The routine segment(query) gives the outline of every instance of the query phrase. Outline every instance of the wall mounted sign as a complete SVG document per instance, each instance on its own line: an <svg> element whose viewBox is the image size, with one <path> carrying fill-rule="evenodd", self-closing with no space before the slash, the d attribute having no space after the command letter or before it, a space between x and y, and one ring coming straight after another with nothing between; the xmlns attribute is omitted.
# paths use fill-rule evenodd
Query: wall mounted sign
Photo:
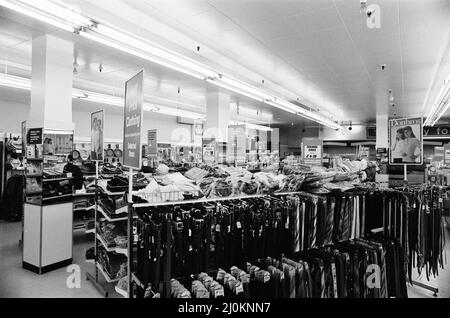
<svg viewBox="0 0 450 318"><path fill-rule="evenodd" d="M423 128L423 133L424 139L431 139L446 138L450 138L450 125L436 125L432 127L428 126Z"/></svg>
<svg viewBox="0 0 450 318"><path fill-rule="evenodd" d="M395 119L389 120L389 163L392 165L419 165L423 164L423 127L422 118L405 118L403 119Z"/></svg>
<svg viewBox="0 0 450 318"><path fill-rule="evenodd" d="M125 88L125 97L124 118L123 157L123 165L126 167L139 170L142 165L142 158L141 135L143 116L143 98L144 76L144 71L142 71L126 82Z"/></svg>

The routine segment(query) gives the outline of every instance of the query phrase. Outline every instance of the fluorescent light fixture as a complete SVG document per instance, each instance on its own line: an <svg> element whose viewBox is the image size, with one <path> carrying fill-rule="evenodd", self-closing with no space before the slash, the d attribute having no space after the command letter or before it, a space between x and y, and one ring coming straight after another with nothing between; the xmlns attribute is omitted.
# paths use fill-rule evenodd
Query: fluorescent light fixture
<svg viewBox="0 0 450 318"><path fill-rule="evenodd" d="M424 123L424 126L434 126L445 113L449 106L450 92L450 73L444 82L443 86L442 86L430 112Z"/></svg>
<svg viewBox="0 0 450 318"><path fill-rule="evenodd" d="M75 27L73 24L69 24L53 17L48 14L41 13L33 8L30 8L26 2L22 4L21 2L15 1L16 2L5 0L0 0L0 5L9 9L30 17L45 23L53 26L70 32L74 32Z"/></svg>
<svg viewBox="0 0 450 318"><path fill-rule="evenodd" d="M145 103L144 106L144 110L173 116L178 117L183 117L191 119L204 119L205 115L188 111L184 110L170 108L162 106Z"/></svg>
<svg viewBox="0 0 450 318"><path fill-rule="evenodd" d="M260 125L253 124L245 122L237 121L230 121L229 125L231 126L240 125L245 125L247 129L252 129L264 131L273 131L273 129L269 127Z"/></svg>
<svg viewBox="0 0 450 318"><path fill-rule="evenodd" d="M0 73L0 86L11 87L26 90L31 90L31 81L28 79L20 77L10 75L2 73Z"/></svg>
<svg viewBox="0 0 450 318"><path fill-rule="evenodd" d="M339 125L323 116L304 109L294 104L265 92L254 86L212 70L208 66L169 50L151 43L134 35L97 22L78 13L59 1L51 0L0 0L0 5L38 20L70 32L76 32L88 39L137 57L208 82L223 88L275 107L287 112L298 115L335 129L340 129ZM103 99L91 97L100 101Z"/></svg>

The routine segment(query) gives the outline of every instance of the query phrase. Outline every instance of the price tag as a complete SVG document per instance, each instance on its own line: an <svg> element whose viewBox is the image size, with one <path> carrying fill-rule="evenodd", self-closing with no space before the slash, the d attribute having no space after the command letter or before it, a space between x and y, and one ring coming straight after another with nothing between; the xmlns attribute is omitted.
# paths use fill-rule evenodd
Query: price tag
<svg viewBox="0 0 450 318"><path fill-rule="evenodd" d="M72 173L66 173L66 174L68 178L72 178Z"/></svg>
<svg viewBox="0 0 450 318"><path fill-rule="evenodd" d="M192 235L192 232L190 228L189 230L189 237L193 236Z"/></svg>
<svg viewBox="0 0 450 318"><path fill-rule="evenodd" d="M441 198L439 198L439 203L443 203L443 199Z"/></svg>
<svg viewBox="0 0 450 318"><path fill-rule="evenodd" d="M228 233L232 232L231 231L231 227L230 224L227 228Z"/></svg>
<svg viewBox="0 0 450 318"><path fill-rule="evenodd" d="M241 223L239 220L236 224L236 227L239 229L243 228L242 227Z"/></svg>
<svg viewBox="0 0 450 318"><path fill-rule="evenodd" d="M192 245L189 245L189 251L192 251L193 249Z"/></svg>
<svg viewBox="0 0 450 318"><path fill-rule="evenodd" d="M267 271L264 275L264 283L268 282L270 279L270 275Z"/></svg>
<svg viewBox="0 0 450 318"><path fill-rule="evenodd" d="M243 285L240 283L239 282L236 286L236 294L242 293L244 292Z"/></svg>
<svg viewBox="0 0 450 318"><path fill-rule="evenodd" d="M223 288L217 288L214 292L215 298L220 297L224 297L224 292Z"/></svg>
<svg viewBox="0 0 450 318"><path fill-rule="evenodd" d="M219 224L217 224L215 228L216 232L220 232L220 228L221 229Z"/></svg>
<svg viewBox="0 0 450 318"><path fill-rule="evenodd" d="M217 274L216 280L222 280L224 277L224 273L225 275L224 271L220 270L219 270Z"/></svg>

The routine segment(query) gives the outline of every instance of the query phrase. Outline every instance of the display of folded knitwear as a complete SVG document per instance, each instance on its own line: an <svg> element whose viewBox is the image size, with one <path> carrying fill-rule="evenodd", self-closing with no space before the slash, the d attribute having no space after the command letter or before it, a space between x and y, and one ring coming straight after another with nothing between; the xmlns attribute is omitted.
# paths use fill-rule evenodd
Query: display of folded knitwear
<svg viewBox="0 0 450 318"><path fill-rule="evenodd" d="M49 182L43 183L43 198L57 197L62 196L68 195L73 193L72 182L69 180L60 180L62 181Z"/></svg>
<svg viewBox="0 0 450 318"><path fill-rule="evenodd" d="M118 175L123 174L123 172L121 168L117 166L112 165L108 163L104 163L102 167L101 168L100 173L103 175Z"/></svg>
<svg viewBox="0 0 450 318"><path fill-rule="evenodd" d="M102 209L105 213L112 217L117 214L117 211L122 208L127 206L127 200L125 195L117 196L113 196L101 195L98 200L98 204Z"/></svg>
<svg viewBox="0 0 450 318"><path fill-rule="evenodd" d="M114 222L114 223L106 221L99 221L97 228L97 232L106 244L108 249L113 248L119 248L126 249L127 247L126 224L120 224L120 222Z"/></svg>
<svg viewBox="0 0 450 318"><path fill-rule="evenodd" d="M124 192L128 190L128 178L125 176L114 176L112 179L107 182L107 190L111 192ZM146 187L149 183L149 180L142 174L138 174L133 176L133 191L139 190Z"/></svg>

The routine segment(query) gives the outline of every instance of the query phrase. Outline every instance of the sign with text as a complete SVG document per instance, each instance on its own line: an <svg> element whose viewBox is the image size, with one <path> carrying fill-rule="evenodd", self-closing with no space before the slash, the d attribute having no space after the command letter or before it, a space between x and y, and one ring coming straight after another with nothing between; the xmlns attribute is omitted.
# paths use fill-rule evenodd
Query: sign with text
<svg viewBox="0 0 450 318"><path fill-rule="evenodd" d="M421 165L423 162L423 129L422 118L405 118L403 119L395 119L389 120L389 163L392 165Z"/></svg>
<svg viewBox="0 0 450 318"><path fill-rule="evenodd" d="M316 138L303 138L302 141L302 156L304 164L315 165L322 165L323 149L323 140Z"/></svg>
<svg viewBox="0 0 450 318"><path fill-rule="evenodd" d="M126 82L125 88L125 98L124 117L123 160L123 165L126 167L139 170L141 169L142 161L141 133L143 118L143 98L144 76L144 71L142 71Z"/></svg>
<svg viewBox="0 0 450 318"><path fill-rule="evenodd" d="M207 163L208 164L212 164L216 162L216 146L215 139L211 138L213 139L203 139L202 144L202 156L203 162Z"/></svg>
<svg viewBox="0 0 450 318"><path fill-rule="evenodd" d="M104 155L104 150L103 146L104 142L103 140L104 122L104 111L100 110L91 114L91 160L103 161Z"/></svg>
<svg viewBox="0 0 450 318"><path fill-rule="evenodd" d="M444 144L444 164L446 165L450 165L450 144L446 144L445 146Z"/></svg>
<svg viewBox="0 0 450 318"><path fill-rule="evenodd" d="M155 129L148 131L148 144L146 156L149 157L157 157L158 150L157 141L157 130Z"/></svg>
<svg viewBox="0 0 450 318"><path fill-rule="evenodd" d="M423 135L425 139L430 138L436 139L443 138L450 138L450 125L436 125L432 127L428 126L423 128Z"/></svg>
<svg viewBox="0 0 450 318"><path fill-rule="evenodd" d="M41 128L31 128L28 130L27 139L27 144L32 145L36 145L43 144L43 129Z"/></svg>
<svg viewBox="0 0 450 318"><path fill-rule="evenodd" d="M359 148L359 152L358 157L361 159L368 159L369 157L369 147L364 146L360 145Z"/></svg>

